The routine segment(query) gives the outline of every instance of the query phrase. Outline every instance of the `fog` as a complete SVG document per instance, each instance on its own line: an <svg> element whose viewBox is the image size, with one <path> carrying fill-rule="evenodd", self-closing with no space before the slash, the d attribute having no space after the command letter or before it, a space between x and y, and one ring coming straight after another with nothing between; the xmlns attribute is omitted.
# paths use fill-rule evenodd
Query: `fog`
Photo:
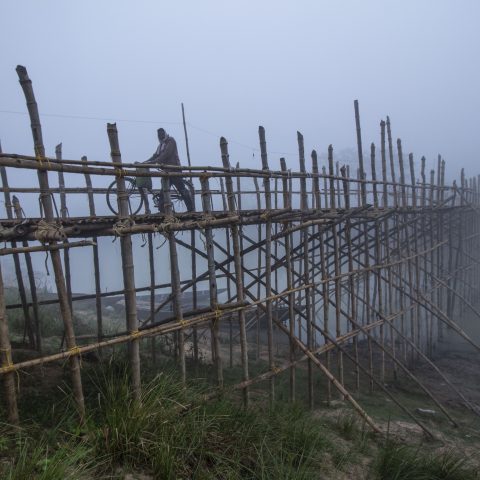
<svg viewBox="0 0 480 480"><path fill-rule="evenodd" d="M162 126L178 141L181 160L186 163L181 104L185 106L192 161L193 165L221 165L218 140L222 134L229 142L231 161L246 167L259 167L257 127L265 126L271 168L278 168L280 155L285 157L290 168L298 168L296 130L303 132L307 152L314 147L322 155L332 143L340 161L355 148L354 98L360 101L364 147L373 141L379 144L380 120L390 115L394 136L403 138L404 152L414 152L417 161L425 154L428 168L434 168L439 152L447 161L447 180L457 176L462 165L470 176L480 172L476 165L480 144L478 113L480 109L478 54L480 44L479 1L430 0L393 2L377 1L285 1L273 0L233 2L205 0L173 2L112 0L72 2L45 0L3 0L0 4L0 43L0 138L4 152L31 154L33 147L24 98L15 71L16 64L25 65L32 80L41 115L46 153L53 156L56 143L62 142L64 158L77 159L86 154L90 160L109 160L106 121L117 121L123 161L142 161L151 155L157 146L156 129ZM10 176L11 185L29 184L29 178L13 171ZM68 201L71 215L81 206Z"/></svg>

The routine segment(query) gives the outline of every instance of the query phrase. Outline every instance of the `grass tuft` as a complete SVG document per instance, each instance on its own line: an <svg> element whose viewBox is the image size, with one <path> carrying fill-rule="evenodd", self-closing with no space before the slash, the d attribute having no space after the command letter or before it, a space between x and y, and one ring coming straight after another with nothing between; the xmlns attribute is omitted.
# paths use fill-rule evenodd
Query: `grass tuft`
<svg viewBox="0 0 480 480"><path fill-rule="evenodd" d="M425 453L417 447L406 445L400 445L388 440L384 447L381 448L373 465L374 477L379 480L475 480L480 478L477 469L467 465L467 459L464 457L459 457L454 451L448 451L441 453Z"/></svg>

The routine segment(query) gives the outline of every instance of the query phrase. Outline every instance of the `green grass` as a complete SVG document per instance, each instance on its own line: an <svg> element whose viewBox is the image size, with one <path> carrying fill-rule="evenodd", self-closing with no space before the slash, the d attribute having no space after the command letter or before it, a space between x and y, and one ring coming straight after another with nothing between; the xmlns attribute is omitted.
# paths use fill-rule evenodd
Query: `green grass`
<svg viewBox="0 0 480 480"><path fill-rule="evenodd" d="M97 366L86 385L91 393L87 397L89 416L85 424L80 428L73 416L59 413L69 411L69 400L63 399L61 405L54 409L58 427L44 430L41 424L35 422L12 434L2 435L0 445L0 477L9 479L48 478L111 478L117 470L143 472L162 479L192 478L199 479L315 479L329 468L325 459L336 457L337 449L325 424L312 418L302 406L280 404L271 409L260 404L248 410L225 398L207 402L202 401L203 384L183 388L174 373L161 373L143 385L141 403L134 401L129 391L129 379L123 366L111 363L104 367Z"/></svg>
<svg viewBox="0 0 480 480"><path fill-rule="evenodd" d="M276 381L277 401L272 409L268 405L268 381L258 385L252 391L252 406L248 409L241 407L240 392L231 392L215 400L205 401L202 394L211 391L214 369L207 365L199 365L197 379L190 378L186 388L178 380L178 368L171 360L155 366L144 361L141 403L137 402L131 396L125 348L120 348L110 360L97 363L83 362L83 380L88 417L84 425L78 425L71 393L67 386L69 382L68 370L53 366L45 370L45 381L40 385L23 377L19 404L23 423L20 429L0 425L0 479L61 479L121 478L124 472L142 473L161 479L333 479L339 470L348 476L355 467L368 472L365 478L396 480L453 480L478 478L466 459L451 452L438 453L439 442L423 443L414 447L397 444L374 436L345 403L311 414L307 409L306 396L297 395L297 403L288 404L288 372L284 372ZM373 412L377 403L385 405L378 413L380 418L391 412L382 395L368 396L367 408ZM235 383L241 373L238 367L224 370L226 384ZM297 380L298 391L306 391L306 373L299 369ZM265 369L264 362L260 362L250 370L258 374ZM324 405L322 397L317 396L318 404Z"/></svg>
<svg viewBox="0 0 480 480"><path fill-rule="evenodd" d="M372 466L372 474L374 479L381 480L474 480L480 478L479 474L476 468L468 465L466 457L461 457L452 451L448 451L441 453L425 452L418 446L400 445L388 440L384 447L379 450L377 457Z"/></svg>

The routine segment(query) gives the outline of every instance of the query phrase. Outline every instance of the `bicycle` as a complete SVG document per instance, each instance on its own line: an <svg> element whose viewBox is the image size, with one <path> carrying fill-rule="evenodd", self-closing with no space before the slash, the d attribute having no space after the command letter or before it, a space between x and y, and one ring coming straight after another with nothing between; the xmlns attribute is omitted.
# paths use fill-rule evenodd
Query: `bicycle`
<svg viewBox="0 0 480 480"><path fill-rule="evenodd" d="M164 213L164 195L162 189L152 189L152 179L149 177L124 177L125 185L125 189L128 199L129 210L131 215L137 215L145 204L146 213L149 213L148 193L152 195L154 207L160 212ZM179 213L187 210L183 199L173 183L170 187L170 197L173 213ZM106 198L107 204L112 213L118 216L117 199L117 180L114 180L107 189ZM185 186L190 193L192 200L194 200L195 189L191 181L182 179Z"/></svg>

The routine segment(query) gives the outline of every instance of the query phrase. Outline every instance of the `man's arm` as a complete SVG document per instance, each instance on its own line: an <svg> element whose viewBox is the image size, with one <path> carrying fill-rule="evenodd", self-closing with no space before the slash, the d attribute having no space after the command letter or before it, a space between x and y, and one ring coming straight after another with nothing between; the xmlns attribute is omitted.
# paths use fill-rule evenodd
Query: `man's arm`
<svg viewBox="0 0 480 480"><path fill-rule="evenodd" d="M150 158L143 162L144 163L161 163L158 160L159 155L155 152Z"/></svg>

